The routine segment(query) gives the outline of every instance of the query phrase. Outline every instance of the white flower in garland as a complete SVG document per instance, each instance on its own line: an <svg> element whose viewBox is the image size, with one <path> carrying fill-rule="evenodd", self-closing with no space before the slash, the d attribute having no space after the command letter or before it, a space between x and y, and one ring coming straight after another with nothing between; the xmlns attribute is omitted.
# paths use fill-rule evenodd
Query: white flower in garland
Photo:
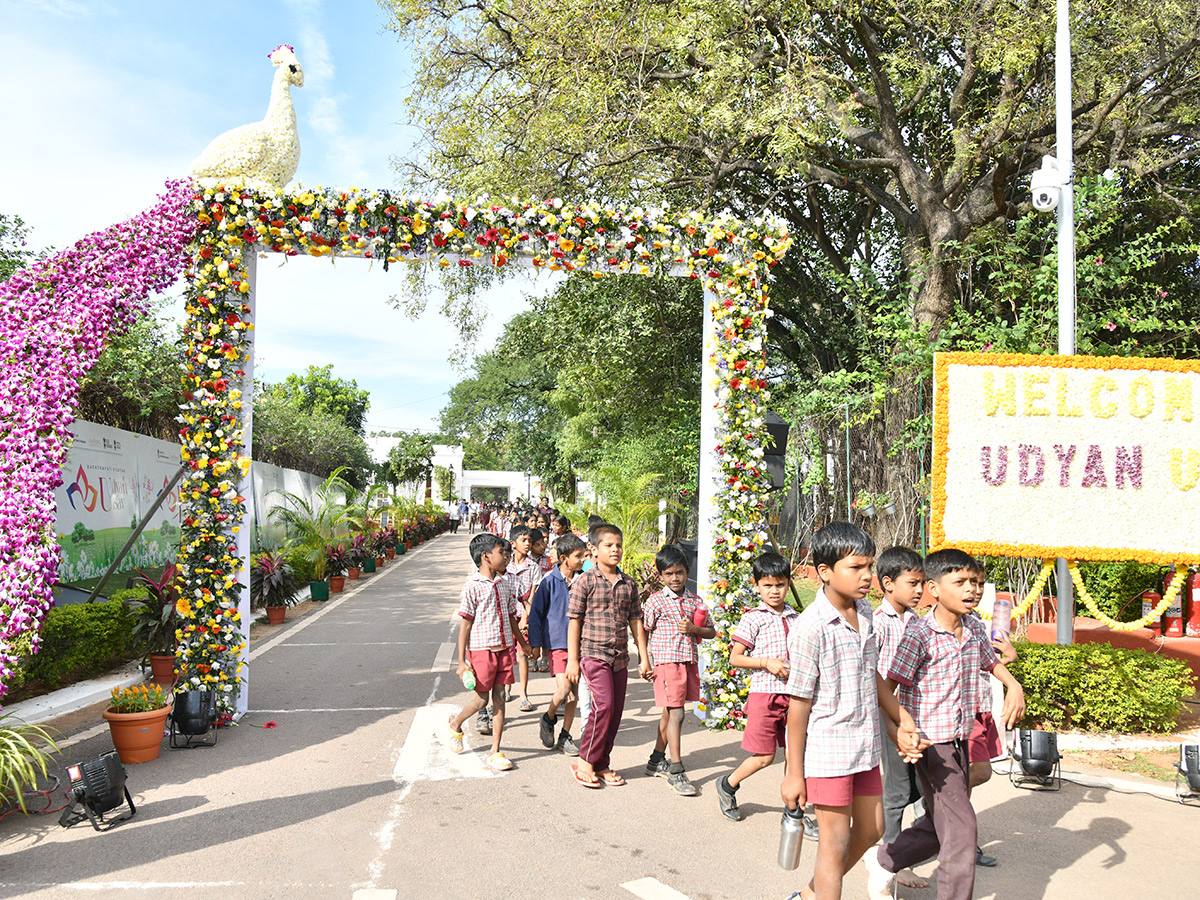
<svg viewBox="0 0 1200 900"><path fill-rule="evenodd" d="M290 85L303 86L304 80L303 71L292 47L281 45L268 56L277 68L273 83L270 101L266 115L262 121L239 126L215 138L192 164L188 172L206 186L238 183L268 191L282 191L296 171L300 154L300 146L293 103L290 94Z"/></svg>

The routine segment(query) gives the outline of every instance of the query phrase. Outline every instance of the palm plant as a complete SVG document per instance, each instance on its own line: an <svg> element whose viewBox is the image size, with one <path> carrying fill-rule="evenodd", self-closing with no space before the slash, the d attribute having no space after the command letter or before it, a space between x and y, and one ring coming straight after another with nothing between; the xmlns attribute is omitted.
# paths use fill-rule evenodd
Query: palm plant
<svg viewBox="0 0 1200 900"><path fill-rule="evenodd" d="M320 581L325 579L327 571L327 549L339 532L344 531L348 520L348 508L345 500L357 492L340 475L347 467L339 467L318 486L311 499L288 491L277 492L284 502L271 510L270 516L281 523L287 532L288 547L298 548L312 565L315 579Z"/></svg>
<svg viewBox="0 0 1200 900"><path fill-rule="evenodd" d="M24 796L25 792L36 788L39 777L47 778L50 756L58 752L58 747L45 728L11 719L12 713L2 713L0 717L0 796L6 801L15 801L23 813L27 811Z"/></svg>
<svg viewBox="0 0 1200 900"><path fill-rule="evenodd" d="M660 497L654 488L662 474L650 473L632 477L618 468L606 467L600 470L597 484L606 502L597 513L622 530L624 537L624 566L630 570L654 556L659 539ZM668 499L666 511L679 511L679 506Z"/></svg>

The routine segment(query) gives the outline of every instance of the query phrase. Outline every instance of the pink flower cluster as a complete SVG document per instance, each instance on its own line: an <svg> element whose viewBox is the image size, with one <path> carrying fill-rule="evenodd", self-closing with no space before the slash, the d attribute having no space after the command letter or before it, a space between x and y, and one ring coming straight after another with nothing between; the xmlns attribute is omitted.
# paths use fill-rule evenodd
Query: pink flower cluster
<svg viewBox="0 0 1200 900"><path fill-rule="evenodd" d="M59 486L81 380L94 364L110 333L128 326L150 295L173 285L190 259L186 251L200 224L188 213L193 191L189 180L171 181L153 206L131 219L85 237L72 246L0 283L0 698L6 691L14 660L13 641L21 635L36 630L52 601L60 553L55 538L55 489Z"/></svg>

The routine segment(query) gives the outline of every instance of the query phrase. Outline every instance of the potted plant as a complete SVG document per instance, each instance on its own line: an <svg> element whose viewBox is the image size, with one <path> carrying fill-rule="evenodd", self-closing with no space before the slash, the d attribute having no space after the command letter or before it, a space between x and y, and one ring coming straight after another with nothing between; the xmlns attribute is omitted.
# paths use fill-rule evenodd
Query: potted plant
<svg viewBox="0 0 1200 900"><path fill-rule="evenodd" d="M313 579L309 585L314 600L329 599L329 585L326 580L327 550L337 532L349 518L350 512L343 498L354 490L341 476L346 467L340 467L321 483L310 498L285 491L279 492L285 503L272 508L270 516L284 526L288 534L288 546L302 551L305 558L312 566Z"/></svg>
<svg viewBox="0 0 1200 900"><path fill-rule="evenodd" d="M352 581L358 579L367 559L366 535L359 533L352 538L347 549L349 563L347 575Z"/></svg>
<svg viewBox="0 0 1200 900"><path fill-rule="evenodd" d="M132 633L136 641L144 646L143 666L149 661L153 680L161 684L169 684L174 680L176 636L177 625L176 606L177 599L176 566L172 564L164 569L160 577L155 578L139 570L134 580L135 584L144 586L147 592L146 599L127 600L125 604L133 616L134 622Z"/></svg>
<svg viewBox="0 0 1200 900"><path fill-rule="evenodd" d="M399 539L397 531L394 527L388 527L381 532L381 536L386 556L390 560L394 558L396 554L396 550Z"/></svg>
<svg viewBox="0 0 1200 900"><path fill-rule="evenodd" d="M881 493L875 497L875 505L883 509L884 513L890 516L895 515L896 511L895 503L888 493Z"/></svg>
<svg viewBox="0 0 1200 900"><path fill-rule="evenodd" d="M344 590L345 582L345 573L349 564L348 554L343 544L340 543L327 548L326 557L326 566L328 574L331 593L339 593Z"/></svg>
<svg viewBox="0 0 1200 900"><path fill-rule="evenodd" d="M852 504L852 508L857 509L869 518L873 518L875 514L874 495L864 489L859 491L856 498Z"/></svg>
<svg viewBox="0 0 1200 900"><path fill-rule="evenodd" d="M267 552L260 555L251 571L251 593L252 605L265 607L269 624L283 624L286 607L294 604L297 593L297 586L292 568L282 554Z"/></svg>
<svg viewBox="0 0 1200 900"><path fill-rule="evenodd" d="M37 788L39 777L47 779L50 759L59 749L49 733L41 726L28 724L13 718L11 713L0 713L0 773L4 774L0 782L0 801L5 805L14 804L27 814L24 793L33 791Z"/></svg>
<svg viewBox="0 0 1200 900"><path fill-rule="evenodd" d="M121 689L113 688L108 709L103 712L103 718L109 723L113 744L122 763L129 764L147 762L157 758L160 752L166 718L170 711L167 697L159 684L142 684Z"/></svg>
<svg viewBox="0 0 1200 900"><path fill-rule="evenodd" d="M370 547L374 555L377 569L381 568L385 565L387 558L387 551L386 538L383 532L381 531L374 534L369 540Z"/></svg>

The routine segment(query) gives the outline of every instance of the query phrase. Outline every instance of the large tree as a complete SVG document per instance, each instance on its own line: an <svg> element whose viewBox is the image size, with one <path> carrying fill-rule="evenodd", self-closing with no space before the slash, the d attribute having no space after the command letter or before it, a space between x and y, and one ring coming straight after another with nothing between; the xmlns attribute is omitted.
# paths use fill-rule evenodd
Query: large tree
<svg viewBox="0 0 1200 900"><path fill-rule="evenodd" d="M1053 55L1054 2L986 0L763 0L641 0L606 6L579 0L381 0L401 35L420 41L415 113L429 133L430 155L413 174L465 193L619 195L784 214L802 240L782 269L773 336L791 358L810 353L826 369L845 363L844 354L821 339L828 326L854 317L837 285L866 271L893 270L911 293L910 316L937 331L953 313L960 290L959 249L980 226L1014 215L1025 203L1022 181L1054 147ZM1077 0L1072 6L1074 41L1074 145L1082 169L1123 168L1190 211L1198 149L1200 16L1183 0Z"/></svg>
<svg viewBox="0 0 1200 900"><path fill-rule="evenodd" d="M364 435L365 418L370 405L369 391L358 388L355 380L333 377L331 364L319 367L310 365L304 375L294 373L287 376L284 381L272 387L274 392L297 404L299 409L305 412L325 412L341 420L347 427L360 436Z"/></svg>

